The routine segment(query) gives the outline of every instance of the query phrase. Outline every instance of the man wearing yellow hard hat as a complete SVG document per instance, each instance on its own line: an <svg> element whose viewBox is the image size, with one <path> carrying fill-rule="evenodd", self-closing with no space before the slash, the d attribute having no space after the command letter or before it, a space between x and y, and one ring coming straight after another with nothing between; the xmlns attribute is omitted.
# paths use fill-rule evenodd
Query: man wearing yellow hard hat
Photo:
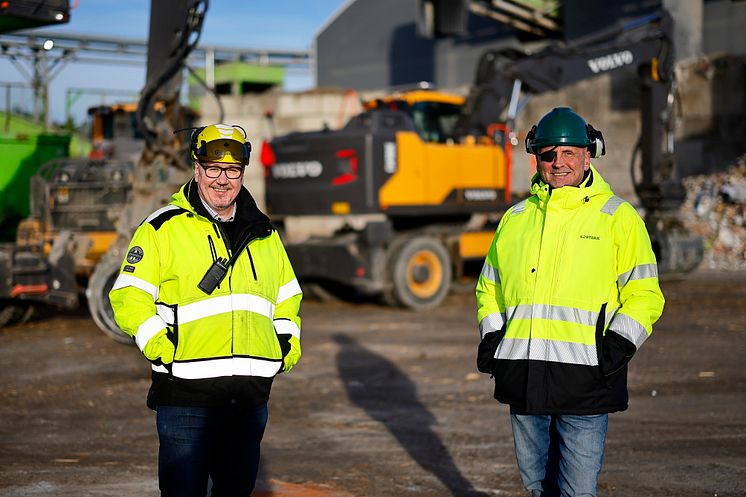
<svg viewBox="0 0 746 497"><path fill-rule="evenodd" d="M129 334L152 365L152 382L146 405L155 410L159 440L159 482L162 496L205 496L212 481L212 495L251 495L258 470L260 444L268 417L267 402L275 375L289 372L301 356L299 307L303 295L279 236L241 181L252 150L242 127L216 123L193 131L190 146L195 176L173 195L169 204L149 215L135 231L110 297L118 325Z"/></svg>

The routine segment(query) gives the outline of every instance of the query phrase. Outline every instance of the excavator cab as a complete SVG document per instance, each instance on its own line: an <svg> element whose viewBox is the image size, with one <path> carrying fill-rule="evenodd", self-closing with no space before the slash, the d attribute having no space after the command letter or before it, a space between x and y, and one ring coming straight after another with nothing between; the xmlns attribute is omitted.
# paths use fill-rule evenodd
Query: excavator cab
<svg viewBox="0 0 746 497"><path fill-rule="evenodd" d="M410 109L411 115L414 122L416 130L424 142L433 143L443 143L452 142L455 138L455 128L461 114L461 106L450 103L426 101L422 101L412 105Z"/></svg>
<svg viewBox="0 0 746 497"><path fill-rule="evenodd" d="M405 113L412 119L416 132L425 143L445 143L456 139L456 126L462 114L464 99L460 97L443 93L428 91L415 91L369 101L363 104L364 108L369 111L385 108L390 110L401 111Z"/></svg>
<svg viewBox="0 0 746 497"><path fill-rule="evenodd" d="M489 140L464 139L456 133L464 102L461 96L434 91L413 90L363 102L364 112L352 118L342 130L291 134L277 138L263 148L268 152L263 154L266 171L266 196L268 209L274 216L376 214L385 213L390 216L413 218L424 215L445 218L464 218L475 212L493 212L504 206L509 182L509 175L504 148Z"/></svg>

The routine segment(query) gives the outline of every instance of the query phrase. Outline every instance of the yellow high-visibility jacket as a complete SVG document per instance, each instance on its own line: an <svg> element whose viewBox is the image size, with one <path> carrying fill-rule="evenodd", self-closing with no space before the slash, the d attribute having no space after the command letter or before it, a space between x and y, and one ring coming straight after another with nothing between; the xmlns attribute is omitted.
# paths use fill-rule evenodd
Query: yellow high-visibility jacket
<svg viewBox="0 0 746 497"><path fill-rule="evenodd" d="M476 292L481 339L478 362L480 370L491 373L495 381L495 398L527 414L598 414L626 409L628 401L626 382L628 361L648 337L664 306L664 299L658 283L657 264L644 223L633 207L615 195L592 165L590 172L579 187L564 187L552 190L536 174L532 181L531 196L508 210L498 226L477 284Z"/></svg>
<svg viewBox="0 0 746 497"><path fill-rule="evenodd" d="M140 225L133 236L118 277L110 293L110 299L118 326L131 336L146 358L152 362L153 382L148 398L148 406L167 405L209 406L231 403L261 404L267 401L274 375L293 367L301 356L299 310L302 294L280 238L244 187L238 197L233 238L239 240L250 233L251 240L216 289L209 295L197 286L216 258L230 259L232 244L226 241L227 230L209 216L199 198L196 184L191 180L174 195L170 203L152 214Z"/></svg>

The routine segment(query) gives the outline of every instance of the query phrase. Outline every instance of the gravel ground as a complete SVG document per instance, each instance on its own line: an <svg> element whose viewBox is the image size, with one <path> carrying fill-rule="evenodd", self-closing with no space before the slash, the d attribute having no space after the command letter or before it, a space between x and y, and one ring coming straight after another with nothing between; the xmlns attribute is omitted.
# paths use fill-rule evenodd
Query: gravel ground
<svg viewBox="0 0 746 497"><path fill-rule="evenodd" d="M369 303L307 302L302 306L304 358L289 376L277 378L270 406L270 421L264 444L259 495L284 497L417 496L524 496L514 460L507 408L492 401L490 379L475 372L474 358L477 336L472 293L452 294L440 308L420 314ZM745 497L746 489L746 273L702 271L678 281L663 282L668 307L651 338L633 360L630 375L630 410L612 415L605 464L600 483L601 496ZM143 405L149 382L149 367L136 349L111 342L82 311L0 330L0 495L9 497L53 495L61 497L157 495L157 445L153 413Z"/></svg>

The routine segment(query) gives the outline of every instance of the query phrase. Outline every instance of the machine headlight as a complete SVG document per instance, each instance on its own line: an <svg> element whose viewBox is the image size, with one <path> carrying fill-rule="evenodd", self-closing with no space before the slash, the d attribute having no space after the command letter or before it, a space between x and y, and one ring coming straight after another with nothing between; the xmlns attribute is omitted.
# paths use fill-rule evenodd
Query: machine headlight
<svg viewBox="0 0 746 497"><path fill-rule="evenodd" d="M69 188L65 187L61 187L56 190L55 197L58 204L67 204L70 200L70 193Z"/></svg>

